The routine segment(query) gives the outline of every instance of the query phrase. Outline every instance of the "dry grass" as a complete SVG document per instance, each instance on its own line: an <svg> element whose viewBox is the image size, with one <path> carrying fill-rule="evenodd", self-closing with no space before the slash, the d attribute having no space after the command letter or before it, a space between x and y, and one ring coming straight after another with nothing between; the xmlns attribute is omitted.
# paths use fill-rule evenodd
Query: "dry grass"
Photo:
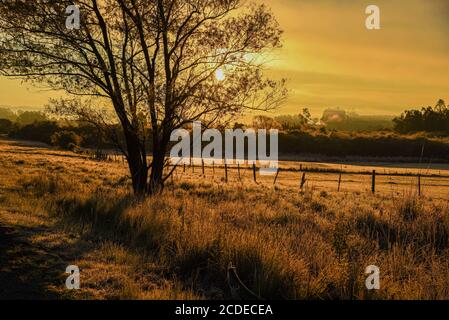
<svg viewBox="0 0 449 320"><path fill-rule="evenodd" d="M44 220L52 228L69 232L85 242L83 249L69 264L79 264L83 271L83 287L73 298L115 298L168 299L229 298L226 280L226 270L230 261L235 265L240 276L250 289L265 298L296 299L449 299L449 212L447 202L424 197L419 199L410 192L400 195L326 191L308 186L300 193L295 185L245 184L234 182L225 185L216 178L201 182L179 177L161 196L138 203L132 200L125 168L119 164L97 163L74 157L65 157L32 152L26 157L3 146L0 150L0 160L5 169L0 174L2 188L0 200L10 216L19 216L32 225ZM381 269L381 291L367 291L365 287L365 267L375 264ZM67 246L79 246L79 240Z"/></svg>

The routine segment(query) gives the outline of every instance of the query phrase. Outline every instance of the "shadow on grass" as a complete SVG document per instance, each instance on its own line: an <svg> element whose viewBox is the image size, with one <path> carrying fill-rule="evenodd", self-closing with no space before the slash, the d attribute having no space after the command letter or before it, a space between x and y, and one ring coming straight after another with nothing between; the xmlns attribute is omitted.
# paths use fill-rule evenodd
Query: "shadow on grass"
<svg viewBox="0 0 449 320"><path fill-rule="evenodd" d="M51 248L47 248L36 244L30 238L53 231L47 228L39 227L12 226L0 225L0 300L49 300L65 298L71 298L67 290L67 296L51 288L65 288L65 280L67 275L64 274L66 268L74 258L82 253L82 247L76 244L68 246L63 242Z"/></svg>

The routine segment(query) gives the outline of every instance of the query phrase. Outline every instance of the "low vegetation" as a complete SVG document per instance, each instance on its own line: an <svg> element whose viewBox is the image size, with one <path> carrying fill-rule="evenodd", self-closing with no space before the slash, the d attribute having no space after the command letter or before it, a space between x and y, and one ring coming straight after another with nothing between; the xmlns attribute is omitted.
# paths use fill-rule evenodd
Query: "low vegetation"
<svg viewBox="0 0 449 320"><path fill-rule="evenodd" d="M356 156L360 157L379 158L389 158L395 161L401 161L401 158L413 159L417 162L423 161L427 163L432 162L447 162L449 159L449 138L435 137L425 134L401 135L389 131L375 132L361 132L355 133L331 131L319 132L321 131L292 131L288 133L281 133L279 137L280 150L281 154L299 155L303 154L320 155L335 157L342 159Z"/></svg>
<svg viewBox="0 0 449 320"><path fill-rule="evenodd" d="M279 136L279 151L281 156L306 156L310 155L341 158L362 157L383 159L387 158L393 161L409 161L413 159L417 162L422 161L427 162L449 162L449 139L445 137L438 137L428 134L420 134L400 135L390 131L374 132L362 132L354 133L324 130L307 129L281 132ZM107 142L106 138L96 128L84 123L72 124L60 124L50 121L32 123L25 126L9 125L9 131L3 130L13 138L46 143L67 150L76 150L80 147L94 149L114 149L115 145Z"/></svg>
<svg viewBox="0 0 449 320"><path fill-rule="evenodd" d="M447 202L423 197L419 199L411 191L399 196L374 195L355 193L337 193L332 190L317 190L307 187L301 192L295 187L276 187L260 184L224 183L217 178L208 177L208 182L197 182L179 174L161 196L139 202L134 201L126 170L121 164L93 162L59 153L50 156L37 153L26 158L9 150L1 153L0 161L6 170L1 173L1 202L6 211L0 217L3 224L7 215L20 216L31 224L39 217L55 222L51 228L59 227L89 242L96 250L81 251L74 261L63 261L67 264L79 264L83 271L83 285L77 297L118 298L230 298L226 275L229 262L236 266L238 274L247 286L261 297L284 299L448 299L449 267L447 258L449 253L449 212ZM367 291L365 287L365 267L376 264L381 269L381 291Z"/></svg>

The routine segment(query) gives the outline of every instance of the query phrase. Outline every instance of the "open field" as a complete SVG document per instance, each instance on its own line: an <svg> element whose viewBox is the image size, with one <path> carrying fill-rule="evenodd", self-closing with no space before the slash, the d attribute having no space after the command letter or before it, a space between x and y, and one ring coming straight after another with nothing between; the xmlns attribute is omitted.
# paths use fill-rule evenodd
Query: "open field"
<svg viewBox="0 0 449 320"><path fill-rule="evenodd" d="M352 173L344 174L340 192L337 192L338 173L308 173L303 190L299 190L301 175L295 171L282 171L273 187L273 177L258 177L254 184L251 170L242 170L240 180L236 169L230 170L226 185L223 168L207 168L204 177L200 168L178 169L162 195L139 202L132 200L127 170L121 162L96 162L72 153L8 141L0 141L0 277L0 298L137 299L220 299L232 297L227 279L227 268L232 262L243 282L257 295L264 298L297 299L449 299L449 180L434 177L423 178L423 195L416 197L416 177L378 176L376 195L371 193L370 177ZM76 291L65 290L65 267L77 264L81 270L81 289ZM370 265L379 266L381 274L381 290L368 292L365 287L365 268ZM346 172L371 171L373 167L346 165ZM314 164L314 168L327 167L341 169L341 165ZM382 168L377 165L376 170L413 170L406 168ZM436 168L435 175L448 174L443 168ZM287 169L300 164L283 163L281 167Z"/></svg>

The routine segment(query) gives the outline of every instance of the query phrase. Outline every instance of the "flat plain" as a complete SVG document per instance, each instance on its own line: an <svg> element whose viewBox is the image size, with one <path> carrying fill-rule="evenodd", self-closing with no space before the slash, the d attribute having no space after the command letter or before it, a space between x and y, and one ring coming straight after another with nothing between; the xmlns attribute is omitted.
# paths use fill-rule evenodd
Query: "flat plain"
<svg viewBox="0 0 449 320"><path fill-rule="evenodd" d="M229 264L233 265L242 281L259 297L286 299L449 299L449 222L447 169L443 166L418 168L414 165L368 164L284 163L275 185L272 177L258 177L254 183L251 168L241 167L240 175L235 167L229 168L227 184L223 167L206 168L203 176L201 167L179 167L161 195L140 201L132 198L126 166L120 162L98 162L78 154L51 149L45 146L2 139L0 143L0 268L0 298L139 299L222 299L231 297L227 274ZM76 264L81 269L81 290L70 291L65 288L65 267ZM365 268L371 265L379 266L381 274L381 290L370 291L365 288ZM385 176L381 173L422 174L422 193L418 197L416 176ZM378 171L375 195L371 191L371 175L358 172ZM303 173L297 169L323 169L323 172L306 173L304 185L300 188ZM344 172L338 192L339 170Z"/></svg>

